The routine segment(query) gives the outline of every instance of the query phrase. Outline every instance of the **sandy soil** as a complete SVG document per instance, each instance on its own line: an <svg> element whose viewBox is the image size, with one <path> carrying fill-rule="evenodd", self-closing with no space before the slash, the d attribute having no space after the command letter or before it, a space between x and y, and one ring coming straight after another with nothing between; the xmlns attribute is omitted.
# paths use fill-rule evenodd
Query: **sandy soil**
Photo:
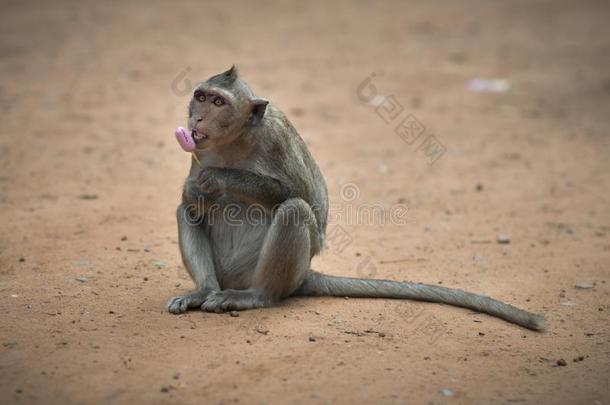
<svg viewBox="0 0 610 405"><path fill-rule="evenodd" d="M146 2L1 2L0 23L0 403L415 403L610 403L610 137L610 8L605 1L419 2L248 3ZM469 310L405 301L310 298L290 299L277 308L244 312L237 317L195 311L175 317L164 310L167 299L193 287L179 259L174 213L189 160L172 138L173 127L185 124L186 87L226 68L236 62L256 93L272 100L285 111L306 140L325 175L337 218L331 221L329 247L314 263L314 268L327 273L440 283L490 295L547 316L549 330L539 334ZM344 210L362 203L409 207L400 224L360 224ZM425 128L424 138L444 145L444 155L405 141L394 132L399 120L411 113ZM496 94L470 92L466 84L475 77L507 79L510 91ZM400 117L386 123L371 104L391 94L405 108ZM367 104L357 97L357 88L373 72L378 98ZM510 244L496 243L498 234L510 235ZM354 200L342 192L348 186L357 194ZM576 289L578 283L592 284L593 288Z"/></svg>

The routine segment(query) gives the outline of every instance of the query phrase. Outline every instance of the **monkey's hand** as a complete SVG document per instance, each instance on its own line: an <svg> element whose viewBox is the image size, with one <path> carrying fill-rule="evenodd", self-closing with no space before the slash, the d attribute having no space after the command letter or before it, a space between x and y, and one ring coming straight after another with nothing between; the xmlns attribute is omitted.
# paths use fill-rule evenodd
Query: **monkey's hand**
<svg viewBox="0 0 610 405"><path fill-rule="evenodd" d="M216 167L204 167L201 171L196 181L199 190L205 195L211 197L217 197L226 192L226 180L228 176L226 172L228 169Z"/></svg>
<svg viewBox="0 0 610 405"><path fill-rule="evenodd" d="M210 194L216 196L224 194L250 204L260 204L267 208L271 208L281 203L290 197L290 193L287 187L283 185L280 181L274 178L252 172L247 170L231 168L205 167L202 171L198 179L198 183L204 193Z"/></svg>
<svg viewBox="0 0 610 405"><path fill-rule="evenodd" d="M200 178L193 179L189 177L184 184L182 198L183 202L192 206L196 206L204 211L206 210L206 206L213 204L216 200L218 196L218 192L212 192L212 187L207 186L203 188L200 183Z"/></svg>

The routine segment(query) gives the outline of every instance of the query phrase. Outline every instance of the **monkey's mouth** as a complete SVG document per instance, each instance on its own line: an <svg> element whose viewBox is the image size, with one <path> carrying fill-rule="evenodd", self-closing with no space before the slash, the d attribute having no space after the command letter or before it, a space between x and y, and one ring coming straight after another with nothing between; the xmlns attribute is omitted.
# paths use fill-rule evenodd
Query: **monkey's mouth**
<svg viewBox="0 0 610 405"><path fill-rule="evenodd" d="M196 144L198 144L202 142L207 139L208 139L208 135L199 132L195 129L193 129L191 133L191 135Z"/></svg>

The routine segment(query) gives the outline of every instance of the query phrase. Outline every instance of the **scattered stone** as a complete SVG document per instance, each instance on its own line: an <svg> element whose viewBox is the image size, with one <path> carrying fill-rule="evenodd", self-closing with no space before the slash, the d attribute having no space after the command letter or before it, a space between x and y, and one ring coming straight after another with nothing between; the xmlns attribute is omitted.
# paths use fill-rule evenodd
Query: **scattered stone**
<svg viewBox="0 0 610 405"><path fill-rule="evenodd" d="M316 340L317 339L313 336L309 336L308 340L311 342L315 342Z"/></svg>
<svg viewBox="0 0 610 405"><path fill-rule="evenodd" d="M511 239L510 240L510 236L506 234L499 234L496 240L498 244L509 244Z"/></svg>
<svg viewBox="0 0 610 405"><path fill-rule="evenodd" d="M567 366L567 361L566 363L565 359L561 358L562 359L557 360L556 365L557 363L557 366L563 367Z"/></svg>
<svg viewBox="0 0 610 405"><path fill-rule="evenodd" d="M160 270L166 268L167 266L168 265L164 262L159 260L155 260L153 263L156 267L156 268Z"/></svg>
<svg viewBox="0 0 610 405"><path fill-rule="evenodd" d="M481 336L485 336L485 333L481 332L478 332L478 335Z"/></svg>
<svg viewBox="0 0 610 405"><path fill-rule="evenodd" d="M177 372L171 377L175 380L179 380L180 378L180 374L181 373Z"/></svg>
<svg viewBox="0 0 610 405"><path fill-rule="evenodd" d="M454 393L451 389L445 388L444 388L439 391L440 394L446 397L450 397L454 395Z"/></svg>
<svg viewBox="0 0 610 405"><path fill-rule="evenodd" d="M94 194L81 194L83 195L79 195L78 198L84 200L94 200L98 199L98 195Z"/></svg>
<svg viewBox="0 0 610 405"><path fill-rule="evenodd" d="M148 277L144 277L143 279L144 281L148 281L150 279Z"/></svg>
<svg viewBox="0 0 610 405"><path fill-rule="evenodd" d="M262 328L258 327L255 330L256 332L261 334L266 335L270 332L268 331L270 330Z"/></svg>
<svg viewBox="0 0 610 405"><path fill-rule="evenodd" d="M584 356L579 356L573 359L574 362L579 362L584 360Z"/></svg>
<svg viewBox="0 0 610 405"><path fill-rule="evenodd" d="M168 393L169 391L173 389L173 386L166 384L161 387L160 392L164 393Z"/></svg>
<svg viewBox="0 0 610 405"><path fill-rule="evenodd" d="M127 236L123 236L122 238L121 236L121 241L127 241L128 237L127 239Z"/></svg>
<svg viewBox="0 0 610 405"><path fill-rule="evenodd" d="M539 360L539 362L547 364L551 364L555 362L551 359L543 357L540 357Z"/></svg>
<svg viewBox="0 0 610 405"><path fill-rule="evenodd" d="M230 311L229 315L232 317L238 317L240 316L238 311L232 310L234 311Z"/></svg>
<svg viewBox="0 0 610 405"><path fill-rule="evenodd" d="M19 260L19 262L25 262L26 259L24 257L20 257Z"/></svg>
<svg viewBox="0 0 610 405"><path fill-rule="evenodd" d="M78 276L80 277L76 277L75 280L79 282L83 283L88 281L88 278L84 276Z"/></svg>
<svg viewBox="0 0 610 405"><path fill-rule="evenodd" d="M578 289L592 289L594 286L594 284L588 283L577 283L576 285L575 283L575 288Z"/></svg>
<svg viewBox="0 0 610 405"><path fill-rule="evenodd" d="M483 188L484 188L482 184L478 183L477 185L476 183L475 190L479 192L483 190Z"/></svg>

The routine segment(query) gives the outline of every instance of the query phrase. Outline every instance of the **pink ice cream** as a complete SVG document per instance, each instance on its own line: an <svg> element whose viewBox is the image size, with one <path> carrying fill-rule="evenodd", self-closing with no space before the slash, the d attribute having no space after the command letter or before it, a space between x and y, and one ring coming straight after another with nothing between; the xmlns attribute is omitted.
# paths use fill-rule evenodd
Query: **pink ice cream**
<svg viewBox="0 0 610 405"><path fill-rule="evenodd" d="M177 127L175 130L175 135L178 142L184 151L189 152L193 152L196 147L195 141L192 136L185 128L181 127Z"/></svg>

